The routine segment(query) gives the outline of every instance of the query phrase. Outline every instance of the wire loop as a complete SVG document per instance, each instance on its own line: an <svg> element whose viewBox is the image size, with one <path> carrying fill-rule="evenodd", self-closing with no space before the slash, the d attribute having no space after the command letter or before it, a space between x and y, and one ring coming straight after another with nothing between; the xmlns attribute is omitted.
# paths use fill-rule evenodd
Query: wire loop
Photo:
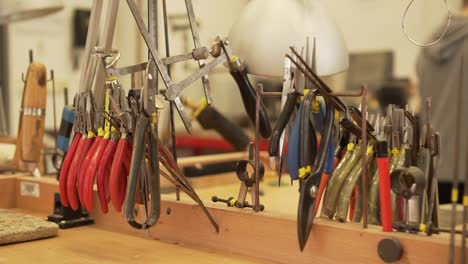
<svg viewBox="0 0 468 264"><path fill-rule="evenodd" d="M432 42L427 44L418 42L411 37L406 30L405 25L407 14L409 10L415 1L416 0L411 0L407 7L406 7L402 20L402 28L406 38L414 44L421 47L429 47L434 45L440 42L445 36L448 30L452 20L452 12L447 2L447 0L442 0L445 4L448 14L447 23L442 33L438 39Z"/></svg>

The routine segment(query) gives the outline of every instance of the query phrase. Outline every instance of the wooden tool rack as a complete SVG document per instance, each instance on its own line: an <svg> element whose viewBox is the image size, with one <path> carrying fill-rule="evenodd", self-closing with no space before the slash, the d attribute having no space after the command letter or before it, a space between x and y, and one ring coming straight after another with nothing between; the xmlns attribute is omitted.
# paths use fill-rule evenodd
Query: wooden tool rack
<svg viewBox="0 0 468 264"><path fill-rule="evenodd" d="M176 201L174 193L162 194L161 215L158 224L147 233L138 231L130 227L121 215L112 210L107 214L102 214L97 205L91 215L95 221L95 227L103 230L127 234L138 237L176 243L190 247L199 247L220 252L245 255L273 262L288 263L382 263L378 255L377 246L380 240L391 237L396 238L402 243L404 253L400 263L443 263L448 260L449 244L448 234L430 236L400 233L383 233L376 225L365 229L358 223L341 223L319 218L315 220L310 240L302 254L299 249L297 240L295 215L275 212L272 207L266 206L265 211L257 213L253 211L227 207L226 205L212 203L205 197L201 196L220 227L220 232L216 234L200 208L188 198L183 195L181 201ZM16 208L22 211L45 217L52 212L54 195L58 190L58 182L53 178L37 178L24 174L0 175L0 208ZM191 180L196 190L201 191L216 182L216 186L239 184L233 172L232 174L208 176ZM208 162L225 157L204 157L183 159L179 161L182 166ZM28 185L36 191L29 193L21 189ZM245 157L245 153L229 154L234 158ZM298 203L292 200L287 202L292 208L296 208ZM457 244L457 257L458 259L461 245Z"/></svg>

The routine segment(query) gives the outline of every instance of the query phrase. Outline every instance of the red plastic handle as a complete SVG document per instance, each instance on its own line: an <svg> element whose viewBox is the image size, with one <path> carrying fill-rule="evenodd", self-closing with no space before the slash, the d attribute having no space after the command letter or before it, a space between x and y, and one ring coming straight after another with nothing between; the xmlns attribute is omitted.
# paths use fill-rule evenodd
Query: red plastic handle
<svg viewBox="0 0 468 264"><path fill-rule="evenodd" d="M392 212L391 195L390 178L390 174L389 159L386 157L378 157L377 160L378 169L379 177L379 188L380 200L381 214L382 228L384 232L392 232Z"/></svg>
<svg viewBox="0 0 468 264"><path fill-rule="evenodd" d="M120 139L118 143L111 169L110 175L109 186L110 199L113 206L116 211L119 212L121 211L125 196L127 182L128 170L126 165L129 163L128 159L129 143L127 139Z"/></svg>
<svg viewBox="0 0 468 264"><path fill-rule="evenodd" d="M354 219L356 208L357 199L359 195L359 189L357 185L354 188L350 198L349 216L349 220L351 221Z"/></svg>
<svg viewBox="0 0 468 264"><path fill-rule="evenodd" d="M77 187L78 173L86 154L91 146L95 138L82 137L79 143L76 151L69 171L67 183L67 194L70 206L74 211L78 210L79 206L79 202L76 189Z"/></svg>
<svg viewBox="0 0 468 264"><path fill-rule="evenodd" d="M324 172L322 175L320 183L319 188L317 195L317 199L315 205L315 213L317 214L320 204L321 200L330 177L330 175ZM335 169L337 165L339 161L339 160L336 156L334 159L333 169L334 167Z"/></svg>
<svg viewBox="0 0 468 264"><path fill-rule="evenodd" d="M102 160L99 165L97 177L97 181L98 199L99 197L101 211L104 213L108 213L108 204L110 200L109 189L109 182L112 160L114 156L117 145L117 141L110 140L102 156Z"/></svg>
<svg viewBox="0 0 468 264"><path fill-rule="evenodd" d="M78 185L77 183L79 201L80 201L82 205L86 208L84 200L84 193L85 177L86 171L89 166L96 151L99 146L101 141L104 138L101 136L99 136L95 138L90 148L84 154L84 158L80 167L78 171Z"/></svg>
<svg viewBox="0 0 468 264"><path fill-rule="evenodd" d="M66 207L68 207L69 203L67 193L67 181L69 170L81 137L81 134L77 132L74 136L72 142L68 151L65 155L65 157L60 170L59 183L60 196L62 204Z"/></svg>
<svg viewBox="0 0 468 264"><path fill-rule="evenodd" d="M84 186L82 187L83 197L82 199L86 208L90 213L93 209L94 201L94 189L93 191L94 184L97 174L99 165L102 160L102 156L107 146L109 139L102 138L100 141L86 169L84 182Z"/></svg>

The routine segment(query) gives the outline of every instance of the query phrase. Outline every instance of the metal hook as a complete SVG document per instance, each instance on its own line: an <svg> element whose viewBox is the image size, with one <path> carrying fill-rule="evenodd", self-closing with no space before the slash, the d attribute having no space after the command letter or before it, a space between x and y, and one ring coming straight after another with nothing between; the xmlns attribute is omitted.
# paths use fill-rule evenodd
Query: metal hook
<svg viewBox="0 0 468 264"><path fill-rule="evenodd" d="M406 30L405 23L407 15L408 12L411 7L415 1L416 0L411 0L404 12L402 20L402 29L407 39L413 43L414 44L421 47L429 47L434 45L440 42L445 36L451 23L452 19L452 12L447 2L447 0L442 0L445 4L448 14L447 24L446 24L445 28L442 33L438 39L430 43L426 44L415 41L408 33Z"/></svg>
<svg viewBox="0 0 468 264"><path fill-rule="evenodd" d="M51 81L54 82L55 81L54 74L54 70L50 70L50 78L47 79L47 82Z"/></svg>

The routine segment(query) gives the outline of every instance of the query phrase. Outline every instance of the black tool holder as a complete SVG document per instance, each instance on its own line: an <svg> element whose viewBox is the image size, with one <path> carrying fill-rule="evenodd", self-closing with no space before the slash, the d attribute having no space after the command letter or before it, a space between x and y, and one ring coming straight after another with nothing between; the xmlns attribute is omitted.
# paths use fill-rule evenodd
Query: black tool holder
<svg viewBox="0 0 468 264"><path fill-rule="evenodd" d="M82 210L81 206L75 211L70 207L64 207L60 199L60 195L57 191L54 196L54 209L53 214L48 216L46 220L57 223L60 229L65 229L94 224L94 219L90 218L88 213Z"/></svg>

